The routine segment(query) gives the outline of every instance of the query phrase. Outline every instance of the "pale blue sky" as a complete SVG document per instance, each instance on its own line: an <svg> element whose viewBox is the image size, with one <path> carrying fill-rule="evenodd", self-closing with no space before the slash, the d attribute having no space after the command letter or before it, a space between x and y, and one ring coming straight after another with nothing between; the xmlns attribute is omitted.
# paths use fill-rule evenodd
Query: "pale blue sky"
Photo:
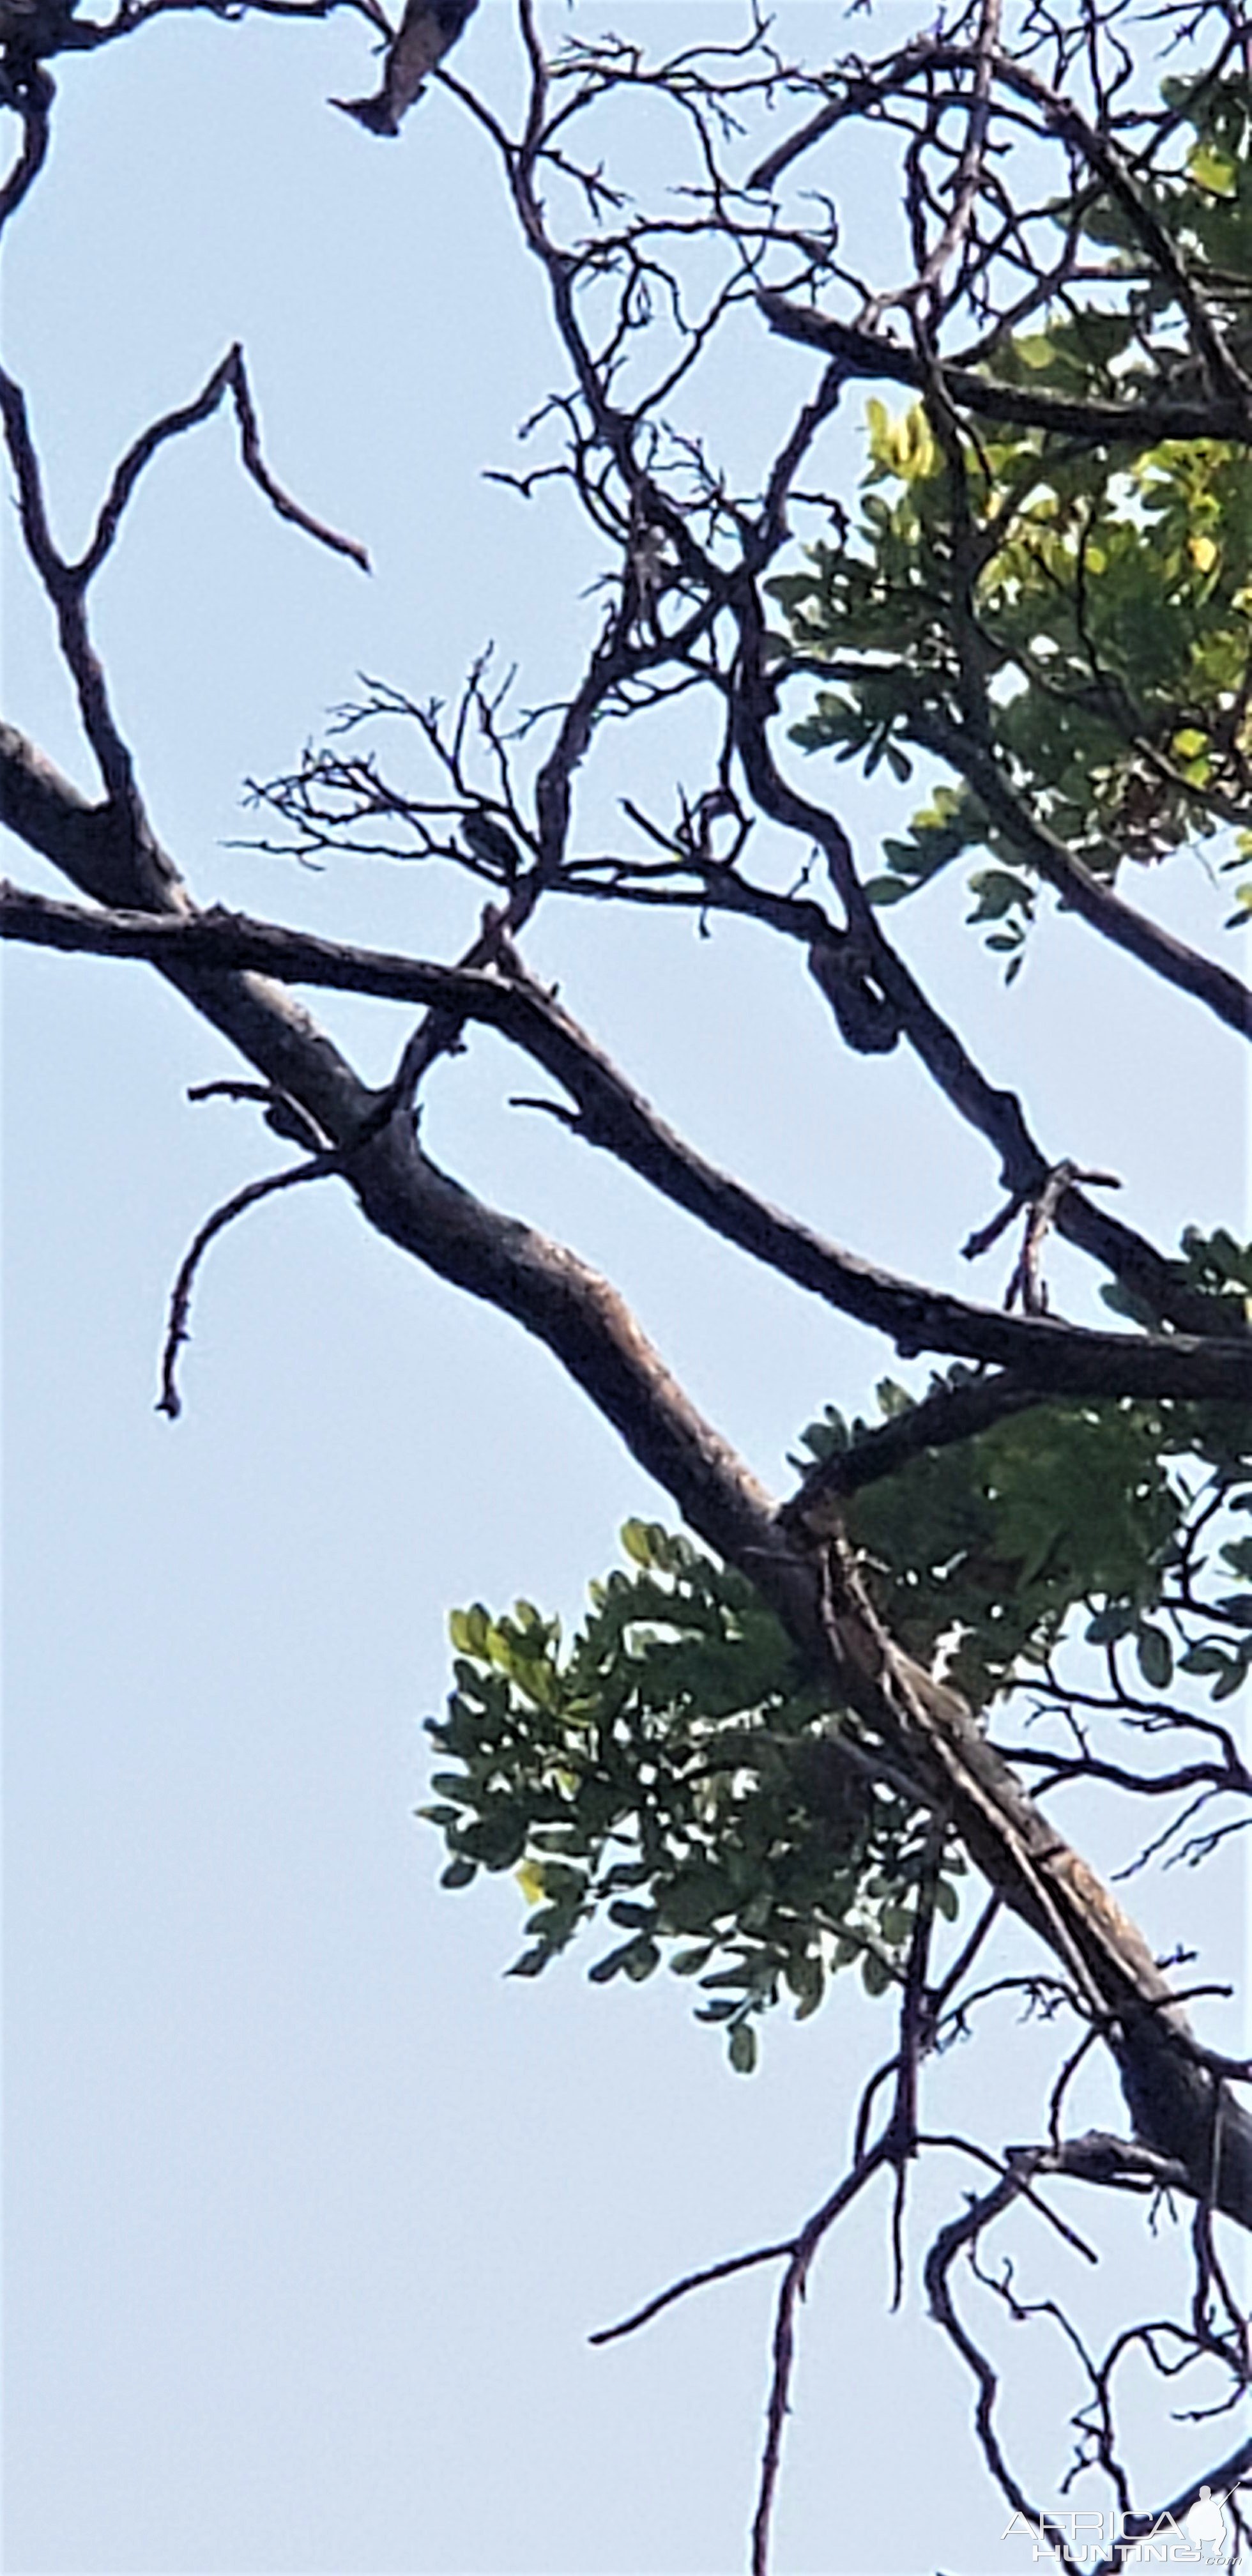
<svg viewBox="0 0 1252 2576"><path fill-rule="evenodd" d="M757 2079L735 2079L677 1981L591 1990L577 1955L536 1985L503 1982L523 1910L510 1880L456 1899L437 1890L438 1846L410 1817L425 1775L420 1719L441 1704L448 1606L522 1593L571 1614L625 1517L659 1498L540 1349L399 1259L329 1186L263 1207L216 1248L200 1282L176 1428L152 1412L164 1303L187 1238L217 1199L281 1158L246 1109L186 1106L185 1086L233 1069L227 1049L142 968L10 953L6 959L7 2565L13 2575L714 2576L741 2566L761 2436L771 2282L758 2276L706 2295L626 2347L592 2353L584 2335L688 2267L788 2231L839 2171L859 2081L889 2043L885 2020L849 1989L800 2030L774 2016ZM11 230L5 360L27 387L62 540L77 542L119 449L243 338L274 472L374 553L371 583L273 519L239 471L224 416L161 456L98 594L97 629L154 817L199 896L426 954L450 954L474 917L468 889L348 861L319 877L221 845L240 830L240 779L286 766L362 669L445 696L488 635L537 698L569 681L593 557L561 505L526 507L479 479L557 372L537 276L515 248L488 151L446 96L430 96L390 147L325 109L368 79L362 24L232 27L176 17L65 71L51 167ZM995 1169L902 1055L874 1064L839 1054L797 956L743 934L567 912L539 928L533 960L682 1130L838 1239L918 1273L970 1285L954 1248L996 1205ZM1236 1042L1069 922L1048 919L1012 994L961 927L955 884L892 922L995 1079L1020 1083L1045 1146L1122 1172L1129 1218L1159 1240L1236 1215L1245 1137ZM468 1182L562 1234L617 1279L692 1392L773 1484L800 1424L829 1399L862 1404L892 1354L701 1235L551 1124L505 1108L518 1066L480 1037L431 1083L427 1136ZM970 2391L913 2293L890 2322L881 2207L831 2242L808 2301L779 2523L779 2576L945 2568L972 2576L1025 2563L967 2437ZM931 2117L1003 2140L1036 2134L1050 2045L1004 2020L995 2044L945 2061ZM26 588L6 516L5 711L90 787L43 603ZM802 352L724 371L714 441L745 457L813 373ZM700 747L682 731L648 749L620 737L586 791L593 830L627 791L667 808ZM1063 2377L1041 2350L1010 2403L1012 2429L1048 2502L1065 2468ZM1208 1897L1178 1876L1138 1882L1139 1916L1165 1942L1238 1905L1234 1855ZM316 1002L374 1079L393 1064L404 1018L377 1005ZM1226 908L1195 862L1135 891L1202 941ZM459 60L507 96L515 79L509 11L489 0ZM1109 2212L1112 2304L1147 2263L1140 2220ZM863 856L898 804L836 774ZM956 2209L969 2175L954 2165L922 2185L918 2221ZM657 23L657 7L580 4L570 24ZM654 171L675 147L654 106L632 144ZM667 27L739 24L737 8L666 4ZM1089 1301L1087 1275L1060 1257L1057 1295ZM9 843L9 871L52 890L54 877ZM1118 2117L1113 2089L1093 2074L1091 2116ZM1050 2284L1055 2248L1018 2240Z"/></svg>

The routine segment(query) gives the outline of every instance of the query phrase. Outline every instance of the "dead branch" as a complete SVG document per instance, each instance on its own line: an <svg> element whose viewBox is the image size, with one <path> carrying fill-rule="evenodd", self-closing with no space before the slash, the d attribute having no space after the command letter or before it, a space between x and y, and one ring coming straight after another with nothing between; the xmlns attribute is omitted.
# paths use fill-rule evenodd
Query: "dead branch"
<svg viewBox="0 0 1252 2576"><path fill-rule="evenodd" d="M609 1151L706 1224L826 1301L891 1334L899 1349L947 1349L969 1359L1000 1362L1039 1391L1242 1396L1252 1394L1252 1339L1203 1342L1179 1335L1157 1341L1067 1325L1051 1317L1002 1314L902 1280L834 1247L764 1204L680 1142L561 1008L530 978L456 968L335 944L213 909L189 919L83 912L7 886L0 887L0 936L174 966L242 970L433 1006L455 1023L478 1019L513 1039L559 1080L579 1106L573 1129L584 1140Z"/></svg>

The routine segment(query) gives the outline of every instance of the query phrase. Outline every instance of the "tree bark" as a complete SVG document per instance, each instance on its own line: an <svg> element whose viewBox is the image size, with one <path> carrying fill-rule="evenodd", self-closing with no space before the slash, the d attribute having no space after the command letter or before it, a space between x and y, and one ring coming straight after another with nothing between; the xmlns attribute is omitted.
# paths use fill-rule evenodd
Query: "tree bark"
<svg viewBox="0 0 1252 2576"><path fill-rule="evenodd" d="M442 1278L500 1309L545 1343L701 1538L748 1577L771 1603L802 1653L829 1676L832 1701L849 1706L928 1783L987 1882L1050 1949L1114 2054L1136 2135L1183 2165L1195 2195L1252 2228L1252 2123L1198 2050L1181 2007L1138 1930L983 1737L964 1701L895 1646L873 1607L835 1527L784 1523L765 1488L681 1389L617 1292L568 1249L477 1199L424 1155L407 1114L376 1126L378 1099L307 1012L266 976L170 964L159 969L270 1083L293 1097L343 1155L343 1171L371 1225ZM175 866L154 841L118 832L106 807L93 807L10 727L0 731L0 818L91 898L137 910L187 916L195 910Z"/></svg>

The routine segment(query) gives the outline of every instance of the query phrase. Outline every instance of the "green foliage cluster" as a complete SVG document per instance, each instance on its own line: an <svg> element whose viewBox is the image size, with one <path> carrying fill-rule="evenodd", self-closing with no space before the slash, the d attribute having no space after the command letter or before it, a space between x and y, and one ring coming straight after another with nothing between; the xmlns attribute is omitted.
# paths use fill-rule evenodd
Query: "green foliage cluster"
<svg viewBox="0 0 1252 2576"><path fill-rule="evenodd" d="M1245 447L1218 439L1166 439L1141 451L1010 426L939 440L921 404L894 419L876 399L868 404L869 459L859 528L811 547L805 565L770 584L787 617L778 658L829 661L833 676L793 735L802 746L910 774L909 744L924 738L926 714L985 733L1001 772L1040 825L1107 882L1126 860L1149 863L1241 819L1252 783L1252 462ZM1121 206L1096 195L1082 227L1115 279L1101 309L1069 296L1039 331L998 344L991 370L999 381L1094 403L1200 396L1159 284L1141 280L1140 249ZM1185 251L1206 263L1214 317L1245 357L1252 346L1252 86L1166 84L1166 97L1193 138L1180 171L1149 183L1154 210ZM936 789L903 836L884 843L889 872L869 888L878 903L900 901L967 849L986 848L996 864L972 875L973 914L1015 973L1038 882L1026 849L965 781ZM1252 835L1242 830L1225 865L1238 870L1252 853ZM1240 886L1230 927L1248 919L1252 886Z"/></svg>
<svg viewBox="0 0 1252 2576"><path fill-rule="evenodd" d="M969 1441L920 1452L894 1475L863 1487L848 1499L845 1522L893 1635L925 1664L944 1651L946 1671L978 1713L1053 1659L1079 1611L1090 1643L1133 1640L1142 1680L1163 1690L1176 1670L1212 1678L1212 1696L1224 1698L1240 1688L1252 1657L1252 1596L1219 1596L1210 1617L1186 1604L1196 1574L1193 1534L1199 1515L1252 1509L1252 1422L1235 1420L1230 1406L1124 1401L1058 1403L1009 1416ZM802 1436L811 1459L849 1448L872 1427L828 1409ZM1249 1574L1250 1543L1239 1538L1217 1550L1223 1573ZM914 1399L889 1380L878 1387L879 1410L888 1418L908 1409ZM933 1391L971 1375L959 1368L934 1381Z"/></svg>
<svg viewBox="0 0 1252 2576"><path fill-rule="evenodd" d="M462 1889L482 1871L515 1871L531 1910L514 1975L538 1975L601 1912L616 1937L589 1971L594 1981L647 1979L663 1960L698 1986L698 2018L724 2028L735 2068L755 2065L757 2017L788 1994L801 2018L818 2008L831 1973L855 1961L871 1994L885 1993L903 1971L923 1883L936 1875L926 1818L908 1798L840 1757L840 1743L868 1741L799 1667L792 1643L747 1580L681 1536L635 1519L622 1532L628 1566L591 1585L588 1615L572 1638L526 1601L497 1618L479 1603L451 1615L455 1683L443 1718L426 1722L442 1758L424 1814L447 1843L443 1885ZM980 1713L1045 1666L1075 1632L1106 1648L1131 1643L1143 1687L1162 1692L1179 1671L1229 1699L1252 1668L1252 1539L1229 1534L1252 1507L1252 1426L1225 1407L1124 1401L1058 1403L1007 1417L970 1440L920 1452L847 1498L846 1529L894 1636L928 1667L940 1662ZM884 1380L874 1425L828 1408L802 1435L803 1465L853 1447L917 1400ZM1252 1248L1189 1234L1188 1275L1219 1293L1252 1288ZM954 1919L962 1856L950 1847L939 1859L934 1901ZM969 1379L958 1365L930 1391Z"/></svg>
<svg viewBox="0 0 1252 2576"><path fill-rule="evenodd" d="M1252 1320L1252 1246L1240 1246L1225 1227L1205 1236L1198 1228L1188 1227L1181 1237L1181 1257L1167 1265L1180 1285L1223 1300L1229 1310L1229 1330L1236 1333ZM1159 1329L1160 1317L1145 1300L1119 1283L1108 1283L1101 1288L1101 1298L1113 1309L1148 1330Z"/></svg>
<svg viewBox="0 0 1252 2576"><path fill-rule="evenodd" d="M570 1641L528 1602L495 1619L480 1604L451 1615L455 1684L444 1719L427 1721L438 1750L460 1767L433 1774L434 1803L420 1811L443 1832L450 1856L442 1883L463 1888L482 1870L514 1869L533 1908L515 1975L537 1975L601 1908L618 1937L589 1971L594 1982L647 1979L668 1952L670 1967L700 1988L699 2019L725 2027L732 2066L746 2073L756 2063L755 2017L788 1993L802 2018L821 2003L829 1973L856 1960L870 1993L882 1993L900 1973L914 1923L919 1877L928 1864L924 1820L891 1790L865 1782L830 1755L828 1705L800 1673L788 1637L745 1579L677 1535L635 1519L622 1532L630 1566L591 1586L588 1617ZM937 1904L954 1916L958 1899L948 1879L938 1881Z"/></svg>

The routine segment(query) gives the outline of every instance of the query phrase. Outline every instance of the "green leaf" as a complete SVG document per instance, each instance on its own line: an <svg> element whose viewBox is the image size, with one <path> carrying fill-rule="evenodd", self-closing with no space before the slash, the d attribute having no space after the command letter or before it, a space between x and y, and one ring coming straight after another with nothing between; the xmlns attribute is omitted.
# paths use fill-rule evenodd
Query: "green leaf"
<svg viewBox="0 0 1252 2576"><path fill-rule="evenodd" d="M706 1966L713 1953L713 1944L698 1945L673 1953L668 1964L672 1972L683 1977L695 1976Z"/></svg>
<svg viewBox="0 0 1252 2576"><path fill-rule="evenodd" d="M1213 1647L1198 1645L1187 1650L1178 1658L1180 1670L1196 1677L1205 1677L1226 1672L1229 1666L1229 1658L1223 1650Z"/></svg>
<svg viewBox="0 0 1252 2576"><path fill-rule="evenodd" d="M1252 1593L1245 1592L1218 1597L1215 1607L1221 1616L1235 1625L1252 1629Z"/></svg>
<svg viewBox="0 0 1252 2576"><path fill-rule="evenodd" d="M448 1798L462 1807L470 1803L467 1774L461 1772L435 1772L431 1778L431 1787L442 1797Z"/></svg>
<svg viewBox="0 0 1252 2576"><path fill-rule="evenodd" d="M496 1872L513 1868L524 1852L527 1836L526 1817L510 1802L501 1801L487 1806L473 1822L461 1828L460 1840L463 1851L491 1871Z"/></svg>
<svg viewBox="0 0 1252 2576"><path fill-rule="evenodd" d="M466 1611L451 1611L448 1623L451 1640L458 1652L466 1656L482 1657L486 1651L490 1624L489 1617L483 1605L475 1603Z"/></svg>
<svg viewBox="0 0 1252 2576"><path fill-rule="evenodd" d="M756 2033L748 2022L743 2021L736 2024L728 2036L728 2054L730 2065L736 2073L749 2074L753 2072L757 2063L758 2048Z"/></svg>
<svg viewBox="0 0 1252 2576"><path fill-rule="evenodd" d="M627 1961L634 1947L633 1942L626 1942L591 1965L588 1971L589 1981L596 1984L605 1984L625 1970Z"/></svg>
<svg viewBox="0 0 1252 2576"><path fill-rule="evenodd" d="M970 890L978 897L976 908L966 917L971 922L1001 919L1017 906L1029 908L1033 901L1032 888L1025 880L1002 869L976 871L969 879Z"/></svg>
<svg viewBox="0 0 1252 2576"><path fill-rule="evenodd" d="M545 1944L538 1943L520 1955L505 1972L509 1977L532 1978L541 1973L550 1962L554 1952Z"/></svg>
<svg viewBox="0 0 1252 2576"><path fill-rule="evenodd" d="M1137 1633L1136 1648L1138 1663L1144 1679L1151 1687L1162 1689L1168 1686L1173 1673L1173 1651L1168 1634L1158 1626L1142 1623Z"/></svg>
<svg viewBox="0 0 1252 2576"><path fill-rule="evenodd" d="M1247 1665L1242 1659L1233 1658L1225 1671L1214 1683L1210 1695L1213 1702L1222 1701L1244 1688L1247 1677Z"/></svg>
<svg viewBox="0 0 1252 2576"><path fill-rule="evenodd" d="M1087 1624L1085 1634L1088 1641L1093 1644L1115 1643L1133 1630L1135 1623L1133 1611L1124 1603L1114 1603L1094 1615Z"/></svg>

